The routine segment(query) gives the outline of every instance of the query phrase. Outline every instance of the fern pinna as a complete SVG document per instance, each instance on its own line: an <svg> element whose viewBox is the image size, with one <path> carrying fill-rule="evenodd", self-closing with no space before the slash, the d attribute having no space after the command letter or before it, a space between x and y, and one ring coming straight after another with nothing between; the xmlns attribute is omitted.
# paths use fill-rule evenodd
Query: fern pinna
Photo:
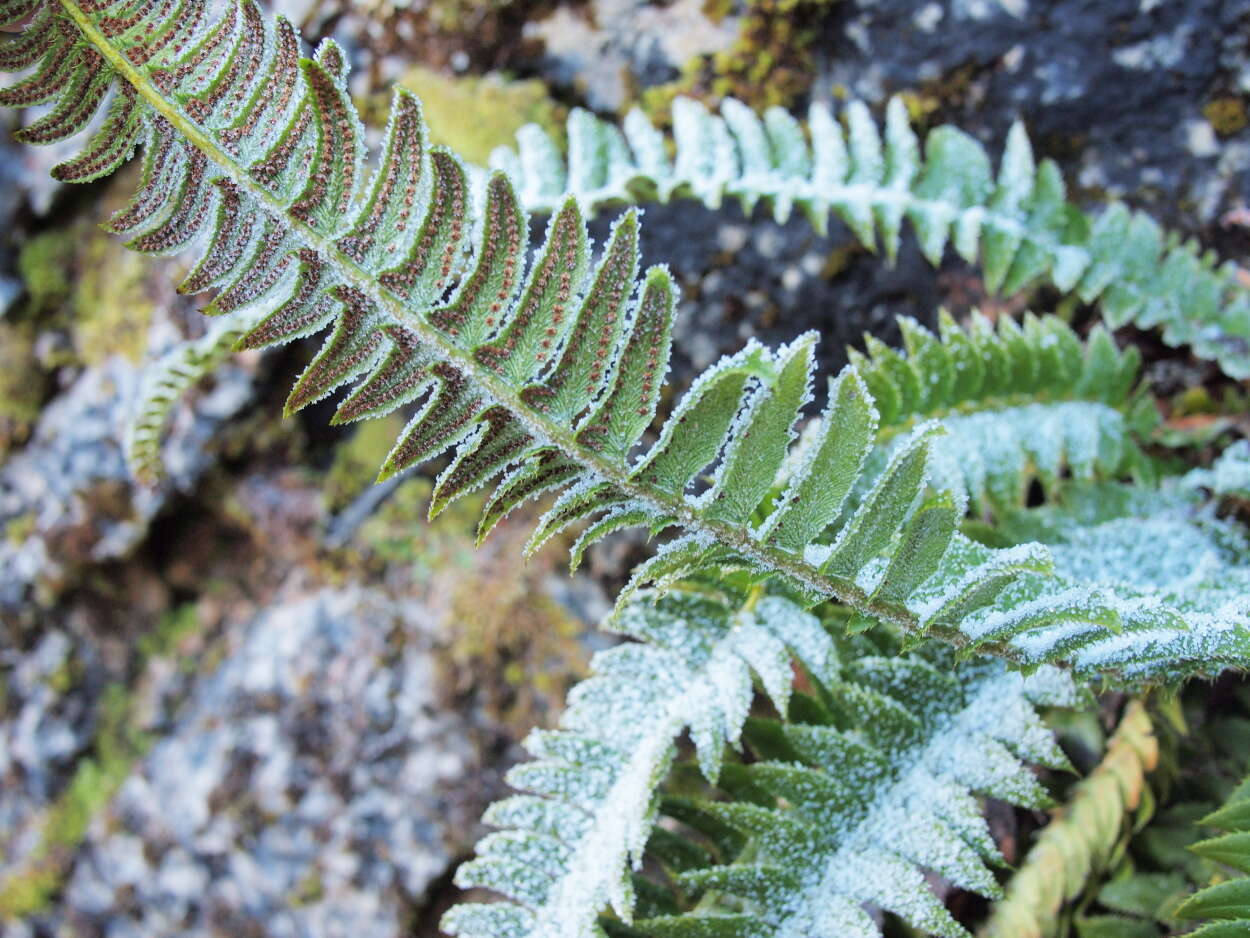
<svg viewBox="0 0 1250 938"><path fill-rule="evenodd" d="M382 468L386 476L451 450L433 491L432 513L468 492L499 479L480 525L483 536L516 505L543 494L556 496L531 545L584 522L574 558L596 539L630 525L678 532L635 575L631 589L715 566L777 579L808 601L834 596L863 613L975 649L1020 656L1010 645L1061 623L1078 637L1041 643L1044 660L1063 658L1076 645L1116 636L1123 655L1095 658L1115 670L1134 657L1134 637L1191 630L1190 621L1153 596L1125 598L1049 576L1050 556L1036 544L998 551L972 544L955 532L967 491L980 501L1008 498L1032 474L1054 481L1065 464L1082 473L1127 471L1133 449L1120 429L1135 366L1101 333L1086 349L1054 318L965 332L948 324L940 339L909 325L906 358L881 347L832 382L826 411L795 453L790 444L811 388L814 334L774 351L753 343L697 378L641 457L633 457L657 411L669 353L675 287L663 266L638 273L638 217L626 210L594 263L579 200L571 195L552 213L543 244L528 257L528 217L506 173L476 179L452 152L428 145L418 100L400 90L395 97L376 172L366 179L364 132L345 90L346 61L332 40L302 59L298 35L286 20L267 21L253 0L140 3L129 0L6 0L2 22L29 24L0 49L0 63L28 73L0 95L0 104L53 106L20 134L35 143L65 138L88 125L94 103L104 109L81 154L56 169L60 179L85 180L114 170L142 143L144 153L140 191L109 223L139 251L164 252L205 245L181 290L217 290L206 312L256 322L238 342L251 349L326 331L329 336L290 394L287 410L297 410L356 380L333 419L355 421L414 404L416 411ZM931 453L940 423L916 424L916 416L985 420L963 411L1009 406L1013 396L1082 398L1089 407L1067 408L1062 446L1044 453L1017 436L1018 457L938 484ZM1232 655L1247 646L1245 622L1236 618L1205 623L1202 634ZM1030 586L1005 607L999 594L1021 578ZM882 425L908 428L883 452ZM1203 661L1185 657L1179 671L1203 670Z"/></svg>
<svg viewBox="0 0 1250 938"><path fill-rule="evenodd" d="M1100 303L1105 321L1114 328L1131 322L1142 328L1161 327L1164 341L1215 361L1229 376L1250 378L1250 295L1232 262L1217 266L1215 256L1166 233L1150 216L1115 203L1094 218L1067 202L1062 175L1052 160L1037 162L1023 127L1017 123L1009 133L996 179L984 146L960 129L944 125L929 132L922 148L900 97L889 101L883 134L862 102L852 101L845 108L845 131L822 101L812 103L806 132L787 111L773 106L760 117L736 99L725 99L716 115L698 101L678 96L672 105L674 159L668 158L668 139L636 108L619 128L577 108L568 117L566 156L542 128L530 124L517 134L517 149L498 148L490 162L511 172L528 207L548 210L571 192L587 207L691 197L713 208L734 197L748 214L761 201L783 223L797 206L823 234L833 212L869 250L881 244L891 260L897 253L903 219L911 221L924 257L937 266L949 242L968 263L981 262L990 292L1012 293L1043 277L1062 292Z"/></svg>
<svg viewBox="0 0 1250 938"><path fill-rule="evenodd" d="M1250 931L1250 877L1242 876L1221 876L1219 881L1189 898L1175 912L1182 919L1213 919L1192 933L1195 938L1235 938ZM1196 843L1191 848L1195 853L1242 874L1250 873L1250 777L1240 784L1221 808L1201 820L1199 824L1224 832L1219 835Z"/></svg>

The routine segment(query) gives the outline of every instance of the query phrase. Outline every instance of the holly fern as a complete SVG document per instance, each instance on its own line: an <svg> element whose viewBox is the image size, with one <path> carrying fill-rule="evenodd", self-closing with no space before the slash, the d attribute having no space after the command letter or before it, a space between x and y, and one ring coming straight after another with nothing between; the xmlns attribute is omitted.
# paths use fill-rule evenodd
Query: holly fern
<svg viewBox="0 0 1250 938"><path fill-rule="evenodd" d="M588 239L587 215L610 205L684 196L802 209L820 227L831 212L892 253L905 218L935 261L947 243L986 266L991 282L1017 288L1040 276L1103 305L1113 326L1130 317L1244 375L1250 301L1225 269L1118 207L1093 220L1066 203L1055 167L1036 163L1023 131L1013 131L996 178L983 151L950 127L931 132L923 148L895 105L882 135L861 104L848 108L844 125L818 107L805 128L783 111L759 117L732 103L718 116L682 103L674 145L633 117L622 131L580 115L565 158L533 135L489 172L428 141L418 99L397 90L380 151L371 158L346 86L347 58L330 39L306 55L290 22L266 17L253 0L0 0L0 23L21 29L0 43L0 68L17 73L0 104L37 110L16 135L31 144L82 136L81 151L52 172L67 183L99 179L143 150L138 192L107 224L138 252L197 252L181 292L213 294L204 309L218 325L157 369L133 434L140 464L158 464L162 416L180 391L233 347L260 348L321 334L323 343L287 398L288 413L337 393L336 424L404 411L410 418L381 469L383 477L447 454L433 489L431 512L488 485L480 537L523 502L546 500L529 549L573 529L573 564L601 537L641 526L661 544L635 571L607 626L626 635L572 694L560 727L529 737L534 758L510 775L520 793L487 812L495 827L457 879L504 897L454 908L443 927L458 935L877 935L887 913L937 936L965 933L929 887L924 870L992 898L1000 892L997 849L979 812L979 796L1042 809L1048 797L1025 764L1065 766L1035 707L1087 706L1086 680L1132 689L1245 666L1250 654L1245 535L1217 513L1220 494L1196 477L1163 476L1141 446L1153 428L1153 406L1138 385L1138 354L1098 327L1082 338L1056 316L903 323L903 351L873 341L827 384L823 411L812 414L816 334L774 350L752 342L701 374L661 419L677 289L663 265L640 269L638 210L626 207L601 246ZM545 237L530 245L530 211L548 215ZM1220 479L1245 471L1239 454L1228 453Z"/></svg>

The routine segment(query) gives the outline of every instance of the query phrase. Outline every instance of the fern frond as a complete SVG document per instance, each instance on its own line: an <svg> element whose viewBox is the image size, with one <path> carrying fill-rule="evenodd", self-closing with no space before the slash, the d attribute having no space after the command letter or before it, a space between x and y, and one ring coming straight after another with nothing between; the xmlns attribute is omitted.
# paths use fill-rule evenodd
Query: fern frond
<svg viewBox="0 0 1250 938"><path fill-rule="evenodd" d="M926 885L924 871L934 872L965 889L993 897L1000 891L986 864L1002 863L975 798L982 794L1038 809L1050 801L1022 760L1060 768L1067 762L1034 710L1035 706L1072 706L1080 697L1064 675L1047 668L1026 678L988 662L955 668L946 656L864 656L850 662L812 698L796 701L788 720L752 719L744 733L751 759L725 767L718 783L730 800L672 801L682 822L710 835L728 827L745 845L729 863L684 863L671 870L680 889L701 899L690 912L637 922L637 933L672 938L707 935L800 936L807 938L878 938L883 932L869 909L893 911L921 933L952 938L966 934Z"/></svg>
<svg viewBox="0 0 1250 938"><path fill-rule="evenodd" d="M476 187L455 154L428 144L418 101L397 91L376 170L366 174L362 128L346 91L346 59L332 41L301 59L298 35L285 19L265 20L254 0L228 1L225 16L209 17L206 0L135 5L127 0L45 0L28 28L39 32L42 54L5 98L11 104L55 99L72 108L84 80L108 79L113 96L87 149L125 158L140 137L146 146L139 192L109 223L139 251L168 252L199 244L202 257L181 288L217 291L209 313L263 316L237 343L255 349L323 332L328 337L287 398L292 412L352 385L335 412L338 423L416 408L382 468L384 477L445 453L454 454L434 485L432 513L473 490L496 484L481 525L483 534L521 502L544 494L556 498L530 543L535 546L572 525L585 526L573 558L599 537L631 525L677 534L635 572L632 589L719 567L776 579L811 602L833 596L863 614L991 652L1012 653L1005 639L1073 620L1101 632L1135 616L1078 587L1036 586L1034 600L1013 610L1011 625L974 638L959 627L1019 578L1044 585L1051 561L1041 547L992 552L954 537L960 498L930 484L933 425L912 425L882 466L871 460L880 416L866 381L851 367L834 381L820 426L780 494L774 489L811 390L815 338L811 333L776 351L754 343L710 368L693 385L641 455L667 370L675 289L663 266L637 274L637 214L626 211L596 258L577 199L569 196L552 213L542 245L530 255L527 215L508 176L496 172ZM911 329L917 366L889 371L925 377L909 408L953 406L961 395L990 393L1008 331L985 343L979 387L967 350L981 340L955 331L933 343ZM1118 396L1129 368L1105 339L1076 355L1095 395ZM1052 345L1075 355L1068 338L1038 320L1030 361ZM0 43L22 62L30 55L24 35ZM1060 660L1068 646L1055 640L1046 659ZM84 113L63 128L72 133L90 120ZM1034 391L1052 380L1039 366Z"/></svg>
<svg viewBox="0 0 1250 938"><path fill-rule="evenodd" d="M1250 878L1243 876L1229 878L1196 893L1177 908L1175 915L1183 919L1216 919L1189 934L1196 938L1235 938L1250 931ZM1219 836L1195 843L1190 849L1204 857L1243 873L1250 873L1250 779L1246 779L1233 793L1223 807L1199 821L1200 825L1225 832Z"/></svg>
<svg viewBox="0 0 1250 938"><path fill-rule="evenodd" d="M1007 886L1006 895L994 905L989 920L979 932L980 938L1041 938L1054 933L1054 924L1063 905L1079 896L1091 876L1105 867L1124 834L1127 820L1141 801L1146 776L1158 761L1158 748L1147 711L1138 701L1130 702L1100 764L1077 785L1070 799L1043 830Z"/></svg>
<svg viewBox="0 0 1250 938"><path fill-rule="evenodd" d="M126 447L127 459L136 478L149 483L154 482L163 476L162 440L172 412L178 401L203 378L211 374L230 357L238 340L256 325L262 313L253 307L231 313L214 320L203 336L178 343L159 358L144 367L134 412L128 421Z"/></svg>
<svg viewBox="0 0 1250 938"><path fill-rule="evenodd" d="M503 829L479 843L478 858L460 867L455 878L461 887L487 887L509 897L511 903L461 904L446 915L441 926L451 934L486 938L595 935L598 915L609 905L627 919L635 906L630 870L637 867L656 821L659 786L675 758L677 738L688 729L698 751L698 762L708 779L719 775L724 745L738 742L752 699L752 672L758 676L778 707L784 709L791 694L791 654L815 674L831 674L836 658L833 642L815 618L780 597L765 597L736 609L715 595L677 591L637 596L614 626L634 640L595 655L592 677L573 689L559 731L533 731L525 746L536 759L512 770L507 781L523 793L491 806L485 820Z"/></svg>
<svg viewBox="0 0 1250 938"><path fill-rule="evenodd" d="M1098 301L1109 326L1159 327L1168 345L1188 346L1235 378L1250 377L1250 292L1238 281L1234 264L1217 265L1213 256L1164 232L1150 217L1116 203L1092 217L1068 202L1059 168L1050 160L1036 161L1028 137L1020 123L1010 130L997 175L982 144L951 125L931 130L921 145L900 98L889 101L883 133L861 101L847 104L840 124L821 101L811 105L806 133L792 116L775 106L760 117L735 99L725 99L717 115L695 100L678 97L673 106L672 160L667 156L669 142L638 109L627 115L621 129L576 108L567 124L568 153L564 158L547 132L532 124L518 132L517 149L499 148L490 162L518 179L522 198L529 209L548 212L571 193L586 208L688 197L714 208L732 197L748 212L763 201L781 223L798 207L822 234L833 212L867 248L896 256L903 219L911 221L924 257L937 266L949 242L968 263L981 263L989 290L1010 294L1041 277L1088 302Z"/></svg>
<svg viewBox="0 0 1250 938"><path fill-rule="evenodd" d="M660 812L659 788L674 760L676 737L689 730L702 776L775 793L800 806L771 820L748 805L704 804L698 811L757 836L761 825L778 830L783 839L804 822L813 843L826 839L824 856L760 875L757 883L795 884L774 894L780 904L822 891L808 870L848 878L848 860L897 868L899 890L922 886L915 863L950 873L945 854L987 890L992 884L978 856L996 855L969 788L1039 806L1046 797L1012 754L1048 764L1062 764L1063 759L1032 710L1034 702L1068 706L1077 700L1076 688L1059 672L1047 668L1027 680L994 664L967 667L945 677L920 657L889 659L870 656L842 665L833 642L817 620L783 598L751 596L742 607L728 595L686 589L637 597L618 622L633 641L596 655L593 676L573 691L559 732L535 732L526 743L537 759L512 771L508 781L525 792L492 806L486 819L503 829L480 842L477 859L460 868L457 883L501 892L510 902L460 904L442 922L451 934L497 938L602 936L597 918L610 907L625 922L636 912L633 879ZM822 698L838 715L826 724L749 720L753 672L780 713L787 713L794 698L792 656L822 688ZM892 856L864 845L908 803L917 830L939 837L923 851L919 834ZM687 884L722 889L718 876L745 885L754 866L686 873ZM722 766L725 744L740 745L744 727L747 742L766 763ZM684 923L652 920L637 924L643 934L686 934ZM795 796L800 791L840 794L843 808ZM841 897L890 905L896 897L860 895L839 886ZM850 936L860 931L803 931L794 919L795 934ZM807 713L824 705L805 697ZM914 899L929 912L940 903ZM904 699L904 686L925 694Z"/></svg>
<svg viewBox="0 0 1250 938"><path fill-rule="evenodd" d="M1023 507L1029 484L1036 478L1052 497L1063 481L1148 476L1149 468L1136 442L1153 428L1157 416L1150 404L1133 395L1141 358L1133 347L1120 351L1109 334L1099 326L1085 343L1059 317L1026 314L1021 325L1004 316L994 325L977 312L965 330L942 310L936 336L908 317L899 318L906 350L899 352L866 335L867 356L851 350L851 358L870 391L880 415L879 439L885 444L876 458L882 463L901 430L924 418L939 418L945 433L930 444L932 484L951 492L962 502L967 495L983 515Z"/></svg>

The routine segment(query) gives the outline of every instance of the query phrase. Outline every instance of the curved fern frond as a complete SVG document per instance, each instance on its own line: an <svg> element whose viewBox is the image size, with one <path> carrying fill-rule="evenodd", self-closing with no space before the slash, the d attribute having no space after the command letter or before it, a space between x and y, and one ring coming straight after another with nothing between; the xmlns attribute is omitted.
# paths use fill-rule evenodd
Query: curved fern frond
<svg viewBox="0 0 1250 938"><path fill-rule="evenodd" d="M966 935L925 881L924 870L936 873L963 888L993 897L1000 891L986 864L1002 863L975 797L982 794L1038 809L1050 801L1023 760L1059 768L1068 764L1034 710L1036 706L1072 706L1080 697L1062 674L1046 669L1025 678L988 663L955 667L941 654L931 660L920 656L864 656L850 662L813 697L796 698L788 720L752 719L744 734L751 759L725 766L718 783L730 800L668 801L681 822L722 842L727 828L744 844L728 862L713 863L705 850L692 850L669 870L681 890L700 900L690 912L638 921L636 933L667 938L708 935L826 938L878 938L883 933L870 908L894 912L919 932L949 938Z"/></svg>
<svg viewBox="0 0 1250 938"><path fill-rule="evenodd" d="M230 357L237 342L259 322L262 312L254 307L230 313L215 320L203 336L178 343L159 358L145 366L134 411L128 422L126 447L127 459L136 478L148 483L155 482L163 475L162 440L172 412L178 401L203 378L211 374Z"/></svg>
<svg viewBox="0 0 1250 938"><path fill-rule="evenodd" d="M499 148L490 162L518 179L522 199L530 210L549 211L571 193L585 208L689 197L715 208L728 198L738 199L747 214L762 201L782 223L797 206L822 234L832 212L872 251L880 243L891 260L897 253L903 219L911 221L924 257L937 266L949 242L968 263L982 263L988 290L1010 294L1041 277L1088 302L1098 301L1109 326L1159 327L1168 345L1190 345L1198 356L1216 361L1231 377L1250 378L1250 295L1230 262L1220 266L1194 243L1180 243L1148 216L1115 203L1094 217L1068 203L1060 170L1050 159L1037 162L1024 128L1017 123L1009 133L997 175L982 144L951 125L931 130L921 145L900 98L888 102L883 133L862 102L849 102L839 123L821 101L811 105L806 131L783 109L772 107L760 117L739 101L726 98L717 115L693 99L677 98L673 105L672 159L668 158L669 141L638 109L629 113L621 129L577 108L568 117L566 157L544 130L531 124L518 132L517 149Z"/></svg>
<svg viewBox="0 0 1250 938"><path fill-rule="evenodd" d="M1194 938L1235 938L1250 931L1250 878L1241 876L1226 879L1198 892L1185 901L1175 912L1176 917L1187 919L1216 919L1190 933ZM1223 831L1221 835L1195 843L1190 849L1204 857L1243 873L1250 873L1250 779L1246 779L1233 793L1223 807L1199 821L1200 825Z"/></svg>
<svg viewBox="0 0 1250 938"><path fill-rule="evenodd" d="M44 0L31 24L43 52L3 101L76 101L84 75L107 78L112 96L88 148L124 158L141 138L145 149L139 192L109 223L137 250L166 253L199 244L202 258L181 286L184 291L216 290L209 313L264 316L237 344L255 349L322 332L328 337L287 398L293 412L353 384L335 412L340 423L412 407L415 411L382 468L385 477L450 451L433 492L431 512L498 480L484 513L482 534L523 501L543 494L556 497L530 543L535 546L572 525L585 525L573 558L599 537L628 526L678 533L635 572L632 589L718 567L776 579L810 601L833 597L866 615L998 653L1009 650L997 631L971 640L959 627L1022 575L1043 583L1051 562L1044 549L952 549L959 499L929 485L932 426L912 426L880 469L868 465L880 417L866 382L852 367L834 381L819 429L779 495L774 489L810 394L815 338L811 333L776 351L752 343L697 378L648 447L644 439L657 411L669 355L675 286L663 266L637 274L638 215L627 210L595 258L578 201L569 196L551 216L542 245L530 255L526 213L508 176L496 172L476 187L454 153L429 146L417 99L397 91L376 169L367 175L362 127L346 92L346 58L332 41L301 59L297 32L283 19L265 20L254 0L232 0L223 16L209 17L206 0L135 5L127 0ZM1115 629L1126 614L1074 585L1014 609L1011 636L1072 620ZM942 374L926 357L945 355L951 366L950 401L968 378L955 334L915 354L925 379ZM991 387L998 353L987 343L981 390ZM22 62L30 55L24 34L0 43ZM1092 376L1108 348L1105 342L1081 357ZM90 119L86 113L62 129L71 134ZM940 401L924 384L915 401ZM1057 661L1066 646L1052 641L1048 654ZM116 106L138 115L114 121Z"/></svg>
<svg viewBox="0 0 1250 938"><path fill-rule="evenodd" d="M762 787L792 800L809 772L815 792L842 792L843 810L824 802L824 817L806 817L814 842L826 836L844 843L840 861L907 802L924 833L940 835L926 857L872 853L872 862L901 868L900 890L917 884L916 862L947 871L937 854L954 855L980 884L992 883L975 853L995 854L969 787L1033 805L1046 801L1037 785L1007 751L1052 765L1064 761L1031 709L1034 702L1069 706L1078 698L1074 687L1059 672L1047 669L1027 680L991 664L962 669L945 678L922 659L866 657L841 665L833 641L815 618L778 596L751 596L742 607L725 594L681 590L637 597L618 623L635 640L596 655L593 676L573 691L559 731L533 733L526 745L538 759L513 769L508 782L524 792L490 808L486 820L503 829L480 842L478 856L456 874L460 886L489 888L509 898L506 903L464 903L447 914L442 926L452 934L496 938L603 936L598 919L609 907L625 922L636 912L633 878L660 812L659 788L674 760L676 738L689 730L700 771L708 781L731 778L737 788ZM839 714L826 725L749 720L753 672L779 712L787 713L795 697L792 656L822 688L822 699ZM767 761L748 767L721 764L725 744L741 745L744 727L746 740L761 758L779 759L778 746L794 745L784 758L821 763L818 769ZM713 804L699 809L731 826L747 822L752 836L767 819L749 805ZM683 934L680 923L639 922L643 934ZM780 812L774 826L784 838L800 824L793 812ZM902 701L902 686L926 691L923 704ZM973 715L974 702L993 698L993 717ZM686 878L725 876L746 883L739 866L735 874L706 870ZM805 697L805 710L827 712L819 701ZM790 865L775 879L804 875ZM857 895L850 905L883 898ZM800 930L796 934L859 934ZM769 740L769 749L757 750L757 740Z"/></svg>
<svg viewBox="0 0 1250 938"><path fill-rule="evenodd" d="M1005 896L993 906L989 920L978 933L981 938L1040 938L1053 933L1061 908L1081 894L1091 876L1105 868L1125 833L1128 820L1141 803L1146 774L1155 768L1158 758L1158 747L1147 711L1138 701L1130 702L1100 764L1077 785L1069 800L1043 830L1007 886Z"/></svg>
<svg viewBox="0 0 1250 938"><path fill-rule="evenodd" d="M719 775L724 745L738 742L753 696L751 675L756 673L780 710L786 708L791 692L791 655L815 674L833 673L837 656L833 642L815 618L780 597L762 597L737 610L717 596L678 591L637 596L613 627L634 640L595 655L592 676L572 691L558 731L533 731L524 745L537 760L520 765L507 776L510 785L525 792L491 806L485 820L503 829L478 844L478 858L460 867L455 878L460 887L487 887L512 899L510 903L462 904L446 915L441 926L451 934L489 938L551 935L572 936L597 934L595 921L607 906L630 918L635 900L630 871L638 866L657 818L657 789L675 759L677 737L689 729L703 773L712 780Z"/></svg>
<svg viewBox="0 0 1250 938"><path fill-rule="evenodd" d="M966 495L983 515L1023 507L1030 483L1037 479L1051 497L1066 479L1090 480L1149 476L1149 467L1137 445L1159 418L1149 402L1133 394L1141 357L1133 347L1120 351L1109 334L1098 326L1084 343L1060 317L1025 315L1022 324L1003 316L994 324L974 311L968 329L961 329L945 311L941 311L937 336L907 316L899 319L906 349L897 351L866 335L867 355L851 350L850 357L873 397L881 419L879 464L897 444L900 432L924 418L938 418L945 433L930 444L932 484L952 492L960 502Z"/></svg>

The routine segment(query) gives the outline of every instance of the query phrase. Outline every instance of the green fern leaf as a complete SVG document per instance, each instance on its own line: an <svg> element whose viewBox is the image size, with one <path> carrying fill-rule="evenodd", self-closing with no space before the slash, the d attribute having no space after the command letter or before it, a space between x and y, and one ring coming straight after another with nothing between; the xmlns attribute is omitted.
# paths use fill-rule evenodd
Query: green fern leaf
<svg viewBox="0 0 1250 938"><path fill-rule="evenodd" d="M985 863L1001 862L973 795L984 794L1036 808L1047 804L1047 797L1020 759L1061 767L1067 763L1034 712L1036 704L1070 706L1079 699L1074 687L1058 672L1046 669L1026 679L993 665L953 668L942 658L865 656L844 665L840 674L819 678L820 697L805 702L803 719L748 721L745 737L753 759L723 770L719 784L733 800L701 802L699 813L737 831L746 843L735 861L672 871L682 889L706 895L690 913L638 922L639 933L685 936L717 933L719 927L754 936L880 936L880 927L865 907L890 910L927 935L966 935L926 886L922 870L934 870L962 887L993 896L999 890ZM686 814L682 820L698 829L700 821Z"/></svg>
<svg viewBox="0 0 1250 938"><path fill-rule="evenodd" d="M1004 639L982 640L962 624L973 615L996 637L1069 626L1082 595L1080 626L1104 630L1126 618L1094 591L1048 579L1046 551L1032 547L1001 553L968 544L950 531L948 503L961 508L964 489L998 509L1022 484L996 481L947 472L921 420L955 417L1029 401L1098 404L1066 410L1071 426L1057 457L1022 445L1026 460L1002 462L1016 476L1033 469L1055 482L1065 464L1083 474L1123 475L1134 449L1121 425L1136 364L1103 340L1096 356L1050 318L965 332L945 322L941 341L909 325L907 355L870 345L871 357L839 380L810 458L793 458L792 440L811 383L812 337L775 352L755 344L713 366L695 382L649 446L644 444L667 368L674 301L672 278L660 267L637 275L636 217L626 213L595 264L584 226L585 192L554 200L544 244L530 253L525 204L559 156L532 133L519 156L521 197L507 176L495 172L476 190L452 153L428 146L418 103L397 92L377 169L366 179L362 129L345 91L347 61L332 41L301 59L298 35L286 20L267 21L252 0L235 0L210 21L203 0L135 5L124 0L44 0L29 25L43 53L6 96L11 104L57 99L68 108L102 75L113 89L101 123L115 138L89 142L90 162L146 141L140 190L110 222L136 249L162 253L205 244L184 290L216 289L207 311L254 322L237 345L256 349L323 332L323 345L287 399L292 412L353 385L337 408L336 422L415 409L381 470L384 477L448 452L452 456L436 483L433 513L475 489L494 485L480 533L529 497L556 496L530 546L574 525L586 525L574 558L598 537L630 525L677 533L635 576L628 591L713 568L776 581L812 602L835 596L865 615L997 653L1023 655ZM753 134L752 166L772 186L797 171L835 180L831 194L868 220L896 217L875 195L884 187L895 206L917 187L954 192L970 212L950 216L957 244L969 248L993 185L976 160L956 171L931 155L922 168L897 108L883 142L862 106L849 111L849 137L828 120L812 153L782 153L802 138L794 122L776 112L756 128L749 112L733 111L739 134ZM739 158L735 135L724 119L688 101L674 109L679 148L670 181L708 199L727 192ZM593 167L641 146L650 167L666 165L635 119L626 138L578 117L577 179L617 180ZM1018 152L1002 175L1002 205L1019 201L1025 162ZM32 55L25 34L0 40L0 53L22 63ZM1062 659L1069 646L1056 638L1028 651L1027 661ZM994 605L1003 589L1019 578L1025 606ZM1185 617L1159 614L1154 628L1184 630ZM952 131L928 147L968 148ZM802 187L784 195L802 208Z"/></svg>
<svg viewBox="0 0 1250 938"><path fill-rule="evenodd" d="M716 597L679 592L639 595L616 620L614 627L635 640L595 655L592 676L572 691L558 731L534 731L525 743L536 759L511 771L508 782L525 793L495 804L486 814L487 821L505 829L481 841L477 859L459 868L458 885L490 888L514 900L508 905L461 904L442 920L445 931L462 936L596 935L598 914L609 905L627 919L635 906L630 869L639 863L657 817L657 788L676 756L675 739L689 729L702 771L710 780L719 776L723 746L738 741L753 696L751 674L756 673L778 707L785 709L791 693L791 654L815 673L829 673L834 666L834 645L816 619L781 598L765 597L737 611Z"/></svg>
<svg viewBox="0 0 1250 938"><path fill-rule="evenodd" d="M692 197L715 209L728 197L739 199L747 213L763 201L780 223L798 206L822 234L832 211L865 246L875 251L879 239L891 260L898 250L902 219L910 220L926 259L939 265L948 243L968 262L983 264L988 288L1010 294L1045 276L1062 292L1074 291L1085 303L1098 301L1111 328L1132 322L1143 328L1160 327L1167 344L1192 346L1199 356L1214 360L1232 377L1250 377L1250 292L1237 280L1232 264L1218 268L1192 244L1173 244L1151 218L1115 203L1092 219L1067 202L1059 169L1049 160L1036 164L1026 133L1018 124L1009 133L996 179L983 145L949 125L930 130L922 149L899 98L887 106L884 138L862 101L845 106L845 129L820 101L811 106L806 140L794 119L773 108L762 119L734 98L724 101L719 115L685 97L673 102L673 163L663 157L664 140L637 110L626 117L624 141L614 127L576 109L568 122L569 173L549 135L530 126L519 135L520 157L505 148L492 155L492 163L518 176L526 205L534 211L553 211L558 200L572 194L588 212L602 205Z"/></svg>

